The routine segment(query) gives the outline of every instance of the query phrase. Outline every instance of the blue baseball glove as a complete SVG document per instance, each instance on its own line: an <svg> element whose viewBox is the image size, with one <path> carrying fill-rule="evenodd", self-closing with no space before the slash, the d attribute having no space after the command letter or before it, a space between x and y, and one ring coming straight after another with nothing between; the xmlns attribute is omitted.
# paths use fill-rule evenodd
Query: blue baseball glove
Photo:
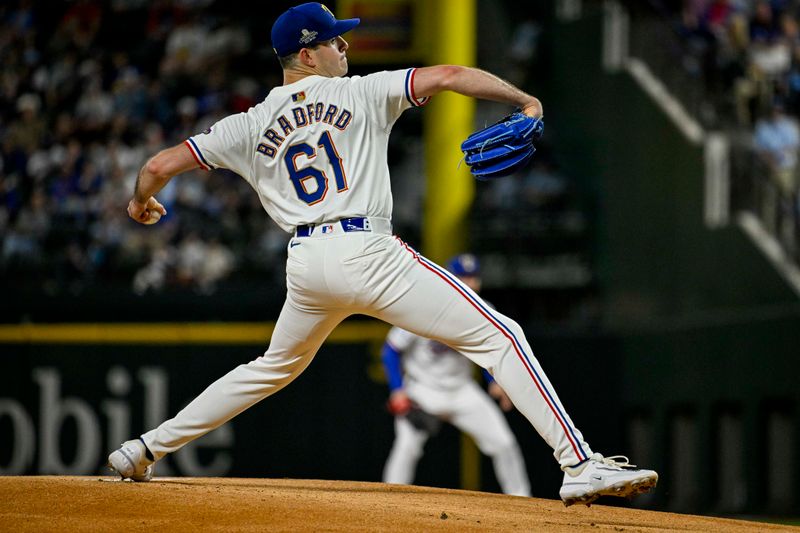
<svg viewBox="0 0 800 533"><path fill-rule="evenodd" d="M544 125L543 119L530 117L520 112L515 112L492 125L484 128L470 135L461 145L461 149L465 156L464 162L470 167L470 171L478 180L487 180L509 175L524 167L531 159L536 150L534 142L539 140L543 132Z"/></svg>

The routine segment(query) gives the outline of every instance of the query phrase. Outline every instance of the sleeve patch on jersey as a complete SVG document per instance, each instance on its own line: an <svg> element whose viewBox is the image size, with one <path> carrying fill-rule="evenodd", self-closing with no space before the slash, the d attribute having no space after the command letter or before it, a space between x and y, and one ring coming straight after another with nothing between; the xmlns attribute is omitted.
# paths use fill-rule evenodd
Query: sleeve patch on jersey
<svg viewBox="0 0 800 533"><path fill-rule="evenodd" d="M185 141L185 144L189 147L190 151L197 162L203 169L207 170L211 170L213 167L208 163L192 138L190 138Z"/></svg>

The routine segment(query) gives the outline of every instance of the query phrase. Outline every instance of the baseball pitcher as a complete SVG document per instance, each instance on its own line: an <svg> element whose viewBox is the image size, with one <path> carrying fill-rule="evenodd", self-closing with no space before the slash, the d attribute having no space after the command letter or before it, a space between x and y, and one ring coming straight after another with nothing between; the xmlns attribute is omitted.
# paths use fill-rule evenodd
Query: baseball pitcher
<svg viewBox="0 0 800 533"><path fill-rule="evenodd" d="M289 9L277 18L271 31L272 45L283 68L283 85L273 88L264 101L245 112L226 117L207 130L153 156L141 169L128 210L129 216L142 224L153 223L167 212L154 196L176 175L192 169L230 169L251 184L267 214L294 237L288 243L286 271L287 296L265 355L230 371L206 389L174 417L110 454L109 463L122 477L144 482L152 478L154 462L219 426L292 382L310 363L324 340L340 321L353 314L370 315L418 335L446 344L489 371L552 449L565 475L560 494L565 503L590 502L604 494L629 496L655 487L658 474L594 453L570 417L532 351L519 324L491 308L457 278L391 234L392 199L387 158L388 139L395 121L408 109L421 106L439 92L449 91L519 107L526 116L541 117L541 101L485 71L451 64L380 72L361 77L346 77L348 43L341 35L354 28L360 19L337 20L323 4L307 3Z"/></svg>

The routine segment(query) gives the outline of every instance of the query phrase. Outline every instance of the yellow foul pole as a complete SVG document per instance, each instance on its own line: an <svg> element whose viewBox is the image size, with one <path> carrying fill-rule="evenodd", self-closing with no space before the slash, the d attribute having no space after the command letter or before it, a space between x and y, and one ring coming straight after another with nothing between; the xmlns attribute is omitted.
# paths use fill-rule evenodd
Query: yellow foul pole
<svg viewBox="0 0 800 533"><path fill-rule="evenodd" d="M459 165L462 155L459 144L474 130L475 100L450 92L444 92L434 97L424 115L424 132L426 165L426 191L424 207L423 254L440 264L455 254L467 251L467 215L474 196L474 181L465 164ZM476 66L476 0L435 0L426 4L430 12L426 21L430 46L428 64L453 64ZM467 436L461 435L461 488L475 490L480 489L480 454L472 441Z"/></svg>
<svg viewBox="0 0 800 533"><path fill-rule="evenodd" d="M461 159L460 144L473 130L475 103L472 99L447 91L434 97L424 113L425 166L427 175L422 242L423 254L440 264L456 253L465 251L468 246L466 220L474 195L474 181L464 164L458 165ZM476 0L436 0L426 4L431 13L426 22L429 30L430 51L428 57L428 64L454 64L474 66L476 59Z"/></svg>

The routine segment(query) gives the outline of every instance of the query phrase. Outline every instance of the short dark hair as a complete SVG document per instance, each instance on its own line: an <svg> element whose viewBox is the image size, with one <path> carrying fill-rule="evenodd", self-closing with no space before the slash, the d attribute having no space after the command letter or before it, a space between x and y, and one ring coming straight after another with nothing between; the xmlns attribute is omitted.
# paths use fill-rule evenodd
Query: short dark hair
<svg viewBox="0 0 800 533"><path fill-rule="evenodd" d="M278 59L281 66L284 70L289 68L293 66L293 65L297 60L299 52L295 52L284 56L279 56Z"/></svg>
<svg viewBox="0 0 800 533"><path fill-rule="evenodd" d="M297 60L300 50L283 56L278 57L279 62L282 68L285 69L292 67ZM314 50L320 47L324 43L318 41L302 48L305 48Z"/></svg>

